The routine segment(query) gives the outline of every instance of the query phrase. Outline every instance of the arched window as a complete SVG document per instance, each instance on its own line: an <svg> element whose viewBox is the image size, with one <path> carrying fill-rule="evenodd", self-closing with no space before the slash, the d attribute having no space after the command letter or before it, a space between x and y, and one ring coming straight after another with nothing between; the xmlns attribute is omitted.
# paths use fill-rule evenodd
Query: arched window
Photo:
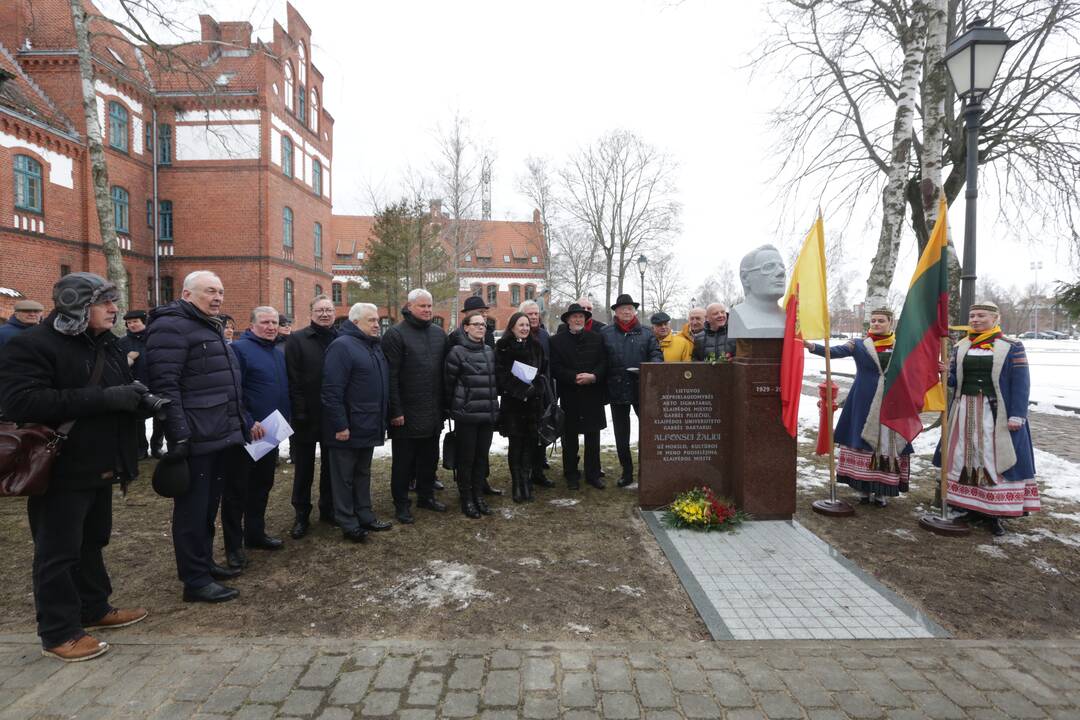
<svg viewBox="0 0 1080 720"><path fill-rule="evenodd" d="M294 317L294 285L292 280L287 277L284 281L284 314L290 318Z"/></svg>
<svg viewBox="0 0 1080 720"><path fill-rule="evenodd" d="M313 234L314 242L314 257L318 259L323 257L322 246L322 228L321 223L315 221Z"/></svg>
<svg viewBox="0 0 1080 720"><path fill-rule="evenodd" d="M295 87L292 63L287 60L284 66L284 96L286 109L291 111L293 108Z"/></svg>
<svg viewBox="0 0 1080 720"><path fill-rule="evenodd" d="M291 208L287 206L283 208L283 246L286 248L293 248L293 212Z"/></svg>
<svg viewBox="0 0 1080 720"><path fill-rule="evenodd" d="M487 299L486 301L489 306L495 306L497 303L498 289L498 285L494 284L487 285Z"/></svg>
<svg viewBox="0 0 1080 720"><path fill-rule="evenodd" d="M516 284L510 286L511 292L511 304L516 308L521 302L521 286Z"/></svg>
<svg viewBox="0 0 1080 720"><path fill-rule="evenodd" d="M318 196L322 196L322 169L321 162L317 159L313 159L312 164L312 188L314 193Z"/></svg>
<svg viewBox="0 0 1080 720"><path fill-rule="evenodd" d="M282 171L286 177L293 177L294 162L293 157L293 144L290 138L286 135L282 135L281 149L282 161Z"/></svg>
<svg viewBox="0 0 1080 720"><path fill-rule="evenodd" d="M14 165L15 206L20 209L38 212L42 212L42 166L37 160L25 155L16 155Z"/></svg>
<svg viewBox="0 0 1080 720"><path fill-rule="evenodd" d="M311 115L310 126L314 131L318 132L319 128L319 101L317 89L312 88L311 93L310 111Z"/></svg>
<svg viewBox="0 0 1080 720"><path fill-rule="evenodd" d="M315 284L314 289L314 298L324 294L323 291L323 287L319 284Z"/></svg>
<svg viewBox="0 0 1080 720"><path fill-rule="evenodd" d="M444 318L440 316L433 317L432 323L436 326L440 328L444 328L445 324Z"/></svg>
<svg viewBox="0 0 1080 720"><path fill-rule="evenodd" d="M337 305L341 305L343 296L342 289L342 284L336 282L332 284L332 291L331 295L333 304Z"/></svg>
<svg viewBox="0 0 1080 720"><path fill-rule="evenodd" d="M118 232L129 233L129 196L128 191L119 186L113 186L111 190L111 195L113 203L115 230Z"/></svg>
<svg viewBox="0 0 1080 720"><path fill-rule="evenodd" d="M110 146L124 152L128 152L128 133L129 119L127 109L122 105L114 100L109 103L109 136Z"/></svg>
<svg viewBox="0 0 1080 720"><path fill-rule="evenodd" d="M532 285L525 285L525 300L535 300L535 294L536 288Z"/></svg>
<svg viewBox="0 0 1080 720"><path fill-rule="evenodd" d="M307 72L306 68L307 64L306 48L304 43L301 41L298 46L299 70L299 82L302 86L306 84Z"/></svg>
<svg viewBox="0 0 1080 720"><path fill-rule="evenodd" d="M483 297L483 285L480 283L472 283L470 287L471 295L475 297Z"/></svg>

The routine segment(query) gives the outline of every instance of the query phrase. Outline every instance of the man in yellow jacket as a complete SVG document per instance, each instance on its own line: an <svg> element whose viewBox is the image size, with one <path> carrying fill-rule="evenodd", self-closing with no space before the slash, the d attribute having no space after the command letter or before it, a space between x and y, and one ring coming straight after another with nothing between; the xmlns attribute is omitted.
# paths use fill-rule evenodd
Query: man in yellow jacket
<svg viewBox="0 0 1080 720"><path fill-rule="evenodd" d="M651 318L653 332L660 346L665 362L690 362L692 357L693 343L681 335L672 333L670 326L670 316L663 312L656 312Z"/></svg>

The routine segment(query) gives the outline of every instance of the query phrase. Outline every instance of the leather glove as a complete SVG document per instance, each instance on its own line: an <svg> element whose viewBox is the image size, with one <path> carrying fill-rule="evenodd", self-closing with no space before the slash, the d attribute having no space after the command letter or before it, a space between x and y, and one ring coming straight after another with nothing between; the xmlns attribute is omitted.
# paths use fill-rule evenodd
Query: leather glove
<svg viewBox="0 0 1080 720"><path fill-rule="evenodd" d="M103 391L105 410L111 412L134 412L138 406L142 396L146 391L144 386L133 384L106 387Z"/></svg>
<svg viewBox="0 0 1080 720"><path fill-rule="evenodd" d="M189 443L185 440L174 444L170 443L167 451L162 457L160 461L169 464L173 464L181 462L187 459L190 453Z"/></svg>

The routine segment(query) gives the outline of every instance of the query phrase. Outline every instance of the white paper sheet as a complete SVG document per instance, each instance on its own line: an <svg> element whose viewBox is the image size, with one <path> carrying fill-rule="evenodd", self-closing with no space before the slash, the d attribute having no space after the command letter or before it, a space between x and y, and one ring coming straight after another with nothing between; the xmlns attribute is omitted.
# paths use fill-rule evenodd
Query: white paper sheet
<svg viewBox="0 0 1080 720"><path fill-rule="evenodd" d="M290 437L294 431L279 411L276 410L260 422L265 432L264 438L245 445L246 450L254 461L258 461L274 449L284 440Z"/></svg>
<svg viewBox="0 0 1080 720"><path fill-rule="evenodd" d="M536 376L539 369L532 366L518 361L514 361L511 370L512 375L517 378L526 383L531 384Z"/></svg>

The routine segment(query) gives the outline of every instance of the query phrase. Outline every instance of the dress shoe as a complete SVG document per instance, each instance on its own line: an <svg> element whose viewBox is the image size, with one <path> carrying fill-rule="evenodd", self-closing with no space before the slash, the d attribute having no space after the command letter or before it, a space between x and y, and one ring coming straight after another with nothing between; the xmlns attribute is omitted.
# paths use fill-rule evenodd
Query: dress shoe
<svg viewBox="0 0 1080 720"><path fill-rule="evenodd" d="M355 543L361 543L366 542L368 535L368 531L361 527L355 530L343 530L343 538L348 541Z"/></svg>
<svg viewBox="0 0 1080 720"><path fill-rule="evenodd" d="M237 551L226 552L226 556L227 566L232 569L242 569L248 567L250 561L242 550Z"/></svg>
<svg viewBox="0 0 1080 720"><path fill-rule="evenodd" d="M217 564L218 563L211 563L210 574L214 580L227 580L235 578L242 574L242 569L240 568L225 567Z"/></svg>
<svg viewBox="0 0 1080 720"><path fill-rule="evenodd" d="M148 615L148 611L144 608L135 608L125 609L113 608L98 620L86 625L85 630L109 629L129 626L137 623L145 619Z"/></svg>
<svg viewBox="0 0 1080 720"><path fill-rule="evenodd" d="M405 525L413 524L416 520L409 509L404 509L396 513L396 518L399 523Z"/></svg>
<svg viewBox="0 0 1080 720"><path fill-rule="evenodd" d="M65 662L79 662L98 657L108 651L109 646L106 642L100 641L87 633L80 637L68 641L60 645L42 649L42 655L55 658Z"/></svg>
<svg viewBox="0 0 1080 720"><path fill-rule="evenodd" d="M228 587L212 581L211 583L200 588L189 588L185 587L183 591L183 602L194 602L217 603L231 601L239 596L239 591L233 588Z"/></svg>
<svg viewBox="0 0 1080 720"><path fill-rule="evenodd" d="M298 520L294 524L290 532L290 537L297 540L305 537L309 530L309 522L306 520Z"/></svg>
<svg viewBox="0 0 1080 720"><path fill-rule="evenodd" d="M418 508L436 512L445 512L447 508L445 504L433 498L419 498L416 504Z"/></svg>
<svg viewBox="0 0 1080 720"><path fill-rule="evenodd" d="M475 505L478 511L481 515L488 516L492 515L492 511L486 501L484 500L482 495L477 495L475 498Z"/></svg>
<svg viewBox="0 0 1080 720"><path fill-rule="evenodd" d="M587 479L585 483L596 489L601 490L605 489L606 485L603 480L598 477L597 478Z"/></svg>
<svg viewBox="0 0 1080 720"><path fill-rule="evenodd" d="M556 483L547 478L543 473L534 474L531 481L533 485L548 488L555 488Z"/></svg>
<svg viewBox="0 0 1080 720"><path fill-rule="evenodd" d="M281 539L266 535L264 535L260 538L256 538L245 542L246 547L270 550L277 550L283 548L283 542Z"/></svg>
<svg viewBox="0 0 1080 720"><path fill-rule="evenodd" d="M392 527L392 522L376 520L370 523L362 524L360 527L369 532L389 531Z"/></svg>
<svg viewBox="0 0 1080 720"><path fill-rule="evenodd" d="M1007 534L1007 530L1001 518L996 516L989 518L987 526L993 536L1000 537Z"/></svg>
<svg viewBox="0 0 1080 720"><path fill-rule="evenodd" d="M440 481L436 479L433 484L434 489L438 491L445 490L445 485Z"/></svg>
<svg viewBox="0 0 1080 720"><path fill-rule="evenodd" d="M580 478L575 476L576 477L565 477L566 485L568 490L578 490L580 487Z"/></svg>
<svg viewBox="0 0 1080 720"><path fill-rule="evenodd" d="M620 487L627 487L633 484L634 480L633 478L621 477L617 484L619 488Z"/></svg>
<svg viewBox="0 0 1080 720"><path fill-rule="evenodd" d="M485 481L482 490L483 495L492 496L501 496L505 493L502 489L495 488L490 485Z"/></svg>

